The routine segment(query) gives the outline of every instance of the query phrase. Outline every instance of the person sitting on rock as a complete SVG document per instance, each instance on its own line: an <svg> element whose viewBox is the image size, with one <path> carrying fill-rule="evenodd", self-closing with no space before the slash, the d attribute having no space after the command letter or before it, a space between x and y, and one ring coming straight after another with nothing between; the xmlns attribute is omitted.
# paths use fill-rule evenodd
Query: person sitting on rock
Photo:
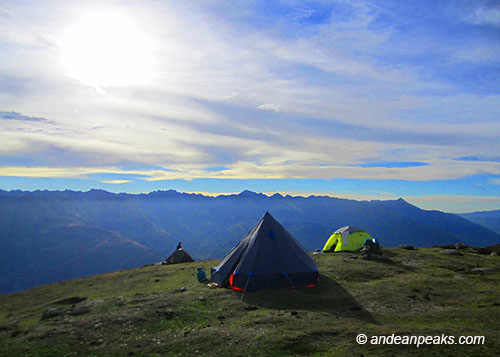
<svg viewBox="0 0 500 357"><path fill-rule="evenodd" d="M182 248L181 244L183 243L179 242L178 243L176 250L178 250L182 249Z"/></svg>

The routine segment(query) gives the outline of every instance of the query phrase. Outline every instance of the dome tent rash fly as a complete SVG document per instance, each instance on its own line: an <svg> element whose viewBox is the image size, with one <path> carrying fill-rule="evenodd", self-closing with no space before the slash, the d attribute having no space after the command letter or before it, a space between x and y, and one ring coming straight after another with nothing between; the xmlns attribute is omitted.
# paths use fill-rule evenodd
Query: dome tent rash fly
<svg viewBox="0 0 500 357"><path fill-rule="evenodd" d="M211 281L223 286L229 285L236 290L246 290L250 291L269 288L314 287L318 282L318 271L315 261L301 245L267 211L262 218L252 229L224 258L211 272Z"/></svg>
<svg viewBox="0 0 500 357"><path fill-rule="evenodd" d="M334 245L335 245L334 252L342 251L353 251L362 248L367 238L368 239L373 239L368 233L356 227L352 226L345 226L335 231L329 238L325 244L323 248L323 252L331 252Z"/></svg>

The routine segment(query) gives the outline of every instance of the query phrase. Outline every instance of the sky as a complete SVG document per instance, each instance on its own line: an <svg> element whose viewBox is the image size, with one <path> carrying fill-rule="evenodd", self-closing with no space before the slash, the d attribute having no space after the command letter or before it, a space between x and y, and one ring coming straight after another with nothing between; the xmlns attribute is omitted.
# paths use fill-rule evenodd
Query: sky
<svg viewBox="0 0 500 357"><path fill-rule="evenodd" d="M500 209L500 1L259 1L171 1L149 0L112 1L36 0L0 1L0 190L88 190L93 188L134 193L171 189L211 194L240 192L245 189L271 194L324 195L362 200L403 198L421 208L457 212Z"/></svg>

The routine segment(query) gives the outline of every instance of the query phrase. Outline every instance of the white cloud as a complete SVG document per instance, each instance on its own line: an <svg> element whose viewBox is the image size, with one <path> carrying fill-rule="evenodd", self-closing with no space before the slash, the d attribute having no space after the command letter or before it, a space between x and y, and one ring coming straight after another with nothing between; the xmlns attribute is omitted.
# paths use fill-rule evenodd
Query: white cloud
<svg viewBox="0 0 500 357"><path fill-rule="evenodd" d="M260 105L256 108L263 110L278 112L280 112L280 106L275 104L264 104Z"/></svg>
<svg viewBox="0 0 500 357"><path fill-rule="evenodd" d="M500 9L498 6L495 8L487 8L483 7L475 9L476 10L465 19L469 22L478 25L485 25L500 26Z"/></svg>
<svg viewBox="0 0 500 357"><path fill-rule="evenodd" d="M127 180L105 180L101 181L102 183L115 184L120 184L132 182L133 181Z"/></svg>

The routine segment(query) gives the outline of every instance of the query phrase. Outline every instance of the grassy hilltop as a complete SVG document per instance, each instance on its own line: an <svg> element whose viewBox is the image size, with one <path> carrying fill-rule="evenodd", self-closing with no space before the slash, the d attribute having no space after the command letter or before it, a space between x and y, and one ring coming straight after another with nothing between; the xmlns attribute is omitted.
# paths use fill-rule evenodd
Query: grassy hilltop
<svg viewBox="0 0 500 357"><path fill-rule="evenodd" d="M142 356L199 354L224 356L267 355L369 356L422 355L497 355L500 347L499 335L500 307L500 256L479 255L465 249L461 255L442 254L440 248L423 248L416 251L386 249L384 260L366 261L351 253L314 255L322 278L316 288L295 290L290 289L249 292L241 299L241 293L226 289L210 289L196 281L195 270L200 264L207 272L217 261L206 261L170 266L149 266L48 285L15 294L0 296L0 355L7 356L107 355ZM357 344L355 338L360 332L369 335L418 335L485 336L485 345L445 345L411 346ZM44 312L52 317L42 319Z"/></svg>

